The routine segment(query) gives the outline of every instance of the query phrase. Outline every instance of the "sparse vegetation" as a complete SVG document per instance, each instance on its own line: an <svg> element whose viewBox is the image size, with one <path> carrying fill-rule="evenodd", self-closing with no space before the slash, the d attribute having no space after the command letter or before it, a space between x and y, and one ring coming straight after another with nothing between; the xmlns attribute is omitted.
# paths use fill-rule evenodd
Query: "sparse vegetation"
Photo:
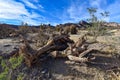
<svg viewBox="0 0 120 80"><path fill-rule="evenodd" d="M0 44L0 80L50 80L70 80L68 79L79 80L119 80L120 78L120 49L120 35L120 31L114 30L119 28L110 28L104 25L107 23L108 24L110 23L105 22L105 20L101 18L96 16L97 14L97 8L89 8L87 9L90 15L90 17L87 23L87 21L81 21L78 23L69 23L61 24L54 26L50 24L42 24L38 26L30 26L26 23L22 23L22 25L17 28L11 28L11 27L4 24L0 24L0 38L8 38L13 39L13 37L8 36L12 33L18 33L18 35L13 42L13 40L12 40L9 45L9 41L7 42L1 41ZM104 11L106 12L100 13L101 17L105 18L109 16L109 12ZM21 35L23 39L23 41L18 37L20 35ZM8 50L13 49L14 54L12 53ZM23 56L20 56L21 52ZM93 40L92 42L92 38L94 38ZM16 49L17 52L14 51ZM117 34L114 33L117 32ZM110 31L113 30L115 31Z"/></svg>
<svg viewBox="0 0 120 80"><path fill-rule="evenodd" d="M14 30L16 29L9 27L11 26L9 26L5 24L1 24L0 27L0 38L3 38L10 37L10 34L16 31Z"/></svg>
<svg viewBox="0 0 120 80"><path fill-rule="evenodd" d="M65 34L77 34L77 30L78 31L76 26L74 25L70 25L72 26L66 26L63 31L64 31Z"/></svg>
<svg viewBox="0 0 120 80"><path fill-rule="evenodd" d="M17 80L23 80L24 78L24 74L22 73L20 73L17 78Z"/></svg>
<svg viewBox="0 0 120 80"><path fill-rule="evenodd" d="M27 23L22 23L22 24L19 28L19 33L23 35L25 35L29 32L31 32L31 30Z"/></svg>
<svg viewBox="0 0 120 80"><path fill-rule="evenodd" d="M77 34L77 30L76 26L72 25L70 27L70 33L73 34Z"/></svg>
<svg viewBox="0 0 120 80"><path fill-rule="evenodd" d="M46 44L49 38L49 35L45 34L41 29L38 34L35 38L36 42L37 40L36 45L37 47L41 47Z"/></svg>
<svg viewBox="0 0 120 80"><path fill-rule="evenodd" d="M0 61L1 61L0 65L1 65L3 70L0 74L0 80L11 80L12 75L11 75L13 71L14 70L21 65L22 61L23 61L23 57L21 56L17 57L15 57L8 59L10 60L5 60L1 58L1 60ZM20 76L19 75L19 77L20 77Z"/></svg>
<svg viewBox="0 0 120 80"><path fill-rule="evenodd" d="M96 40L97 36L105 35L106 34L106 30L107 28L101 24L104 24L102 23L106 21L98 19L97 15L96 17L97 8L94 8L90 7L92 8L87 8L88 11L90 15L90 18L87 20L92 24L89 28L88 26L89 34L93 36L94 36L94 40ZM105 18L109 16L109 12L104 11L106 12L101 13L102 17Z"/></svg>

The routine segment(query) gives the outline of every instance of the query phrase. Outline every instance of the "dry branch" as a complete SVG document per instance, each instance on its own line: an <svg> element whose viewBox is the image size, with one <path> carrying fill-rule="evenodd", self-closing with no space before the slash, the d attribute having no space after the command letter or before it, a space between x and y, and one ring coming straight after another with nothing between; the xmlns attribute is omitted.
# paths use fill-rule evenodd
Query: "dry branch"
<svg viewBox="0 0 120 80"><path fill-rule="evenodd" d="M54 53L56 57L66 57L70 60L80 62L87 62L94 59L94 57L90 58L89 57L85 57L85 55L92 51L94 49L90 49L86 50L86 46L83 47L83 46L85 42L84 36L80 38L79 39L75 44L69 37L69 35L58 35L60 36L56 36L50 40L49 40L47 44L40 48L36 50L33 49L30 45L25 37L21 36L22 39L24 43L21 47L20 45L20 48L15 51L14 51L8 55L2 56L5 57L11 57L19 54L20 55L22 54L25 60L25 62L29 67L33 66L31 65L35 63L39 60L38 59L42 58L43 55L45 55L45 56L52 52L53 53ZM64 54L60 52L60 51L64 52Z"/></svg>
<svg viewBox="0 0 120 80"><path fill-rule="evenodd" d="M31 65L37 61L37 60L41 55L49 53L53 51L61 51L65 50L68 46L67 42L68 43L73 43L73 41L69 39L69 36L67 35L61 35L59 36L52 38L54 39L49 40L47 44L46 45L42 47L37 50L32 49L30 45L29 45L27 41L23 36L24 41L24 45L20 47L20 54L21 52L24 56L26 64L30 67Z"/></svg>

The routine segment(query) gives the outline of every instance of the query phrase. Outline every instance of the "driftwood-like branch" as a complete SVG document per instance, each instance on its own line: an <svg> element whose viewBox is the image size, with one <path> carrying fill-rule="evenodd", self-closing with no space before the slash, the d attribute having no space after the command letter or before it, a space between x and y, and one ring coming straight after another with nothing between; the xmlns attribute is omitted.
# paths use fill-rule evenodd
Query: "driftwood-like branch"
<svg viewBox="0 0 120 80"><path fill-rule="evenodd" d="M86 50L86 45L84 45L85 41L84 36L83 36L80 38L79 39L76 43L72 44L69 44L69 47L62 53L61 53L58 51L56 51L52 52L52 55L56 57L67 57L69 60L79 62L88 62L95 59L95 57L90 56L92 57L86 57L86 55L92 51L94 50L92 49L90 49Z"/></svg>
<svg viewBox="0 0 120 80"><path fill-rule="evenodd" d="M80 38L79 39L75 44L71 39L70 39L68 35L60 35L58 36L57 36L48 41L48 43L42 47L36 50L33 49L28 42L25 37L21 36L21 37L24 42L25 43L21 46L20 47L20 48L15 51L14 51L8 55L4 55L3 57L11 57L19 54L20 55L22 54L25 60L25 62L30 68L32 65L32 64L36 63L38 59L42 57L44 54L45 56L51 53L52 53L56 56L54 57L66 57L70 60L80 62L87 62L94 59L94 57L90 58L89 57L85 57L85 55L92 51L92 49L86 50L86 47L82 45L86 42L85 41L84 36ZM65 53L63 53L59 52L61 51Z"/></svg>
<svg viewBox="0 0 120 80"><path fill-rule="evenodd" d="M79 54L79 57L83 57L90 52L94 50L93 49L89 49Z"/></svg>
<svg viewBox="0 0 120 80"><path fill-rule="evenodd" d="M70 59L68 60L79 62L88 62L89 61L88 58L85 57L81 58L83 57L78 57L70 55L66 56Z"/></svg>
<svg viewBox="0 0 120 80"><path fill-rule="evenodd" d="M36 62L36 61L41 55L46 54L49 52L49 53L53 51L61 51L65 50L68 46L67 42L68 43L73 43L73 41L69 39L69 36L67 35L62 35L58 36L53 38L54 39L49 40L47 44L46 45L42 47L37 50L32 49L30 45L28 43L26 39L24 37L24 42L25 42L23 46L20 47L20 54L21 52L24 56L26 64L30 67L32 64Z"/></svg>

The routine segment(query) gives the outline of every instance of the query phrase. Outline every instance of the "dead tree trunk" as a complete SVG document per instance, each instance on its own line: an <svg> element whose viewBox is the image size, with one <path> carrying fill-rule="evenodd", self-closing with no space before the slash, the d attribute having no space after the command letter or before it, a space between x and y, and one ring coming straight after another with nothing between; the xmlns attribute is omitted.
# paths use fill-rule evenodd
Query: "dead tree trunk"
<svg viewBox="0 0 120 80"><path fill-rule="evenodd" d="M50 39L46 45L42 47L37 50L33 50L29 44L28 43L26 39L24 37L24 42L25 42L23 46L20 47L20 52L18 53L22 53L25 59L26 64L30 67L32 64L36 62L39 57L43 54L49 53L53 51L61 51L65 50L68 46L67 42L68 43L73 43L73 41L69 39L69 36L67 35L62 35L55 37L51 40Z"/></svg>
<svg viewBox="0 0 120 80"><path fill-rule="evenodd" d="M85 48L82 48L82 44L83 45L85 41L83 37L76 42L76 43L72 45L67 45L73 43L74 43L69 37L69 35L59 35L61 36L57 36L50 40L49 40L47 44L40 48L36 50L33 49L28 42L25 37L21 36L24 42L25 43L21 46L20 47L18 51L16 52L17 51L10 53L12 54L8 55L10 57L19 53L19 55L23 55L24 59L25 59L25 63L30 67L32 66L32 64L36 63L41 56L48 54L54 51L64 51L66 49L65 53L64 54L58 53L60 54L56 53L56 57L68 57L69 60L80 62L88 62L90 60L95 59L93 58L83 57L91 51L93 50L85 50ZM68 49L71 52L67 53ZM75 55L76 53L77 55L77 56ZM81 52L82 50L82 54Z"/></svg>

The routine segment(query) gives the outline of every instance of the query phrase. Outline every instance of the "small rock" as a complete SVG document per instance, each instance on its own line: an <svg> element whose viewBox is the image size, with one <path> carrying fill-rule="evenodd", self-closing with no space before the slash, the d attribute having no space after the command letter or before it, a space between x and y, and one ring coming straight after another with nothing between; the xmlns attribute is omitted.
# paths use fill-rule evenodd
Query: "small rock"
<svg viewBox="0 0 120 80"><path fill-rule="evenodd" d="M37 68L36 70L35 68L32 72L32 76L37 76L38 72Z"/></svg>
<svg viewBox="0 0 120 80"><path fill-rule="evenodd" d="M46 69L42 69L41 72L43 74L47 73L49 71Z"/></svg>

